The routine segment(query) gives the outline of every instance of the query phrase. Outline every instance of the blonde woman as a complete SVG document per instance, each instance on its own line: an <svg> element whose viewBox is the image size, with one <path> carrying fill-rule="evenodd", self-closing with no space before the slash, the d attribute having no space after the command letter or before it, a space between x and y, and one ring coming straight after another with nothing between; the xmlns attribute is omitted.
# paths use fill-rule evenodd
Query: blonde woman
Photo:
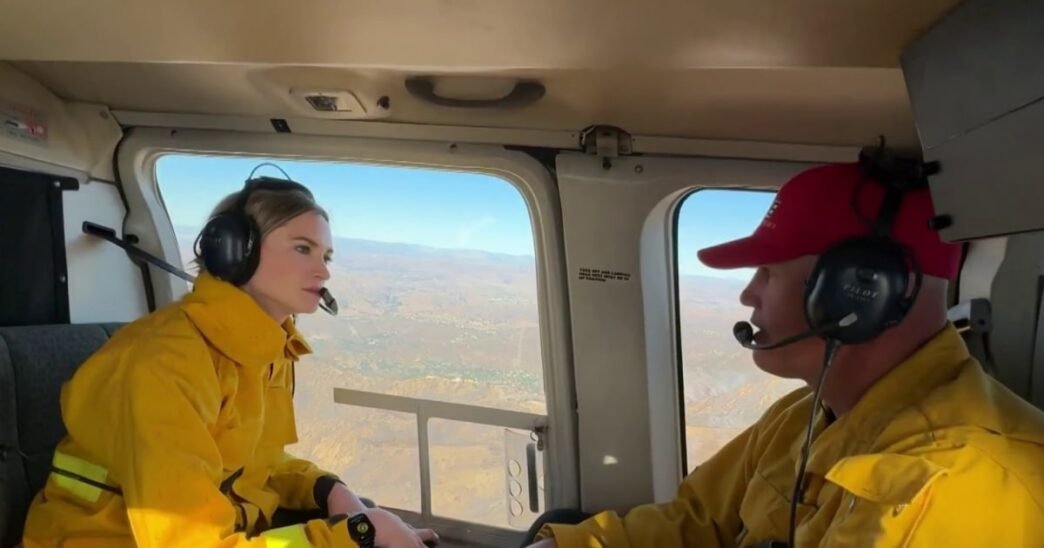
<svg viewBox="0 0 1044 548"><path fill-rule="evenodd" d="M333 251L328 216L305 187L293 182L259 177L221 202L195 244L200 273L192 292L180 300L124 327L82 366L62 390L61 408L68 434L56 449L51 476L30 507L24 535L25 546L147 546L414 547L438 541L432 530L415 530L382 508L369 508L334 475L284 453L284 447L297 441L292 398L294 362L311 349L294 327L293 316L317 311ZM317 518L288 525L279 522L288 514Z"/></svg>

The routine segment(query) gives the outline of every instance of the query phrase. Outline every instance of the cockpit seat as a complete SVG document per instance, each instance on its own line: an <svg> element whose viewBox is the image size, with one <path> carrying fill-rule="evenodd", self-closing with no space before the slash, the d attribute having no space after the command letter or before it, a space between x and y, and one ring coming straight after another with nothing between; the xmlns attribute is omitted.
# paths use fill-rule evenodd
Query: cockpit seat
<svg viewBox="0 0 1044 548"><path fill-rule="evenodd" d="M0 547L14 546L20 542L25 515L32 498L44 484L48 476L55 447L66 433L60 414L59 400L61 387L84 361L99 348L122 324L66 324L10 327L0 327Z"/></svg>

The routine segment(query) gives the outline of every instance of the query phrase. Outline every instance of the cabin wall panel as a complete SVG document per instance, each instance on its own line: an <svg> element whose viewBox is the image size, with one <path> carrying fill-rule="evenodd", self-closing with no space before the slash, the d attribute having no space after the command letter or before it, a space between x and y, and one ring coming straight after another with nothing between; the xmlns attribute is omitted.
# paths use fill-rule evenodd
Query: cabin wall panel
<svg viewBox="0 0 1044 548"><path fill-rule="evenodd" d="M123 235L122 225L126 213L117 188L112 184L93 180L80 185L79 191L64 193L64 224L68 268L71 323L128 322L148 313L141 269L132 262L124 251L112 244L82 232L83 221L90 221L115 229L118 235Z"/></svg>

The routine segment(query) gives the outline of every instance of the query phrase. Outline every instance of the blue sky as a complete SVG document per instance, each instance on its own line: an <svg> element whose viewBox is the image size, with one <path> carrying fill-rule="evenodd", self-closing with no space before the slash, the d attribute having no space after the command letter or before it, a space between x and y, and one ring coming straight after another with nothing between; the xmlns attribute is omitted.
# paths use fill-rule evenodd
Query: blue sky
<svg viewBox="0 0 1044 548"><path fill-rule="evenodd" d="M746 280L754 273L752 269L717 270L706 267L697 259L697 251L702 248L750 235L757 226L774 199L775 193L760 191L705 189L690 194L682 204L679 214L678 235L678 256L680 274L735 278Z"/></svg>
<svg viewBox="0 0 1044 548"><path fill-rule="evenodd" d="M532 233L528 211L520 193L507 181L488 175L427 169L279 159L271 160L287 171L290 177L308 186L331 216L331 227L335 236L388 242L407 243L443 248L472 249L516 255L534 255ZM705 190L692 194L682 206L679 222L679 264L682 273L747 278L749 271L716 271L705 268L695 257L697 248L751 233L772 201L771 193ZM176 155L166 155L157 162L157 181L173 223L179 226L201 226L220 197L240 189L248 174L265 159ZM281 176L277 170L267 166L258 171L259 175Z"/></svg>

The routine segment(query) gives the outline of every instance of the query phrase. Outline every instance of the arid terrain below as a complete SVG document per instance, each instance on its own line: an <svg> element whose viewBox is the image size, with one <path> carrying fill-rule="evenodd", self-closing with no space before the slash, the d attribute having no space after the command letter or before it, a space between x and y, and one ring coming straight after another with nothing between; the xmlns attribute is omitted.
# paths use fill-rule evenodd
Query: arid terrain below
<svg viewBox="0 0 1044 548"><path fill-rule="evenodd" d="M334 387L543 414L545 410L533 258L338 238L330 288L339 301L340 314L334 318L321 312L297 321L316 352L297 365L295 397L299 440L289 451L341 476L357 493L385 506L420 511L420 480L416 421L413 415L334 404ZM684 364L686 428L689 468L699 464L750 423L773 401L798 385L767 376L752 364L749 352L736 345L731 333L733 322L749 318L749 311L736 302L743 282L719 278L683 276L679 285ZM442 420L429 423L432 481L432 509L436 515L509 528L504 429ZM186 258L196 231L182 228L177 232Z"/></svg>

